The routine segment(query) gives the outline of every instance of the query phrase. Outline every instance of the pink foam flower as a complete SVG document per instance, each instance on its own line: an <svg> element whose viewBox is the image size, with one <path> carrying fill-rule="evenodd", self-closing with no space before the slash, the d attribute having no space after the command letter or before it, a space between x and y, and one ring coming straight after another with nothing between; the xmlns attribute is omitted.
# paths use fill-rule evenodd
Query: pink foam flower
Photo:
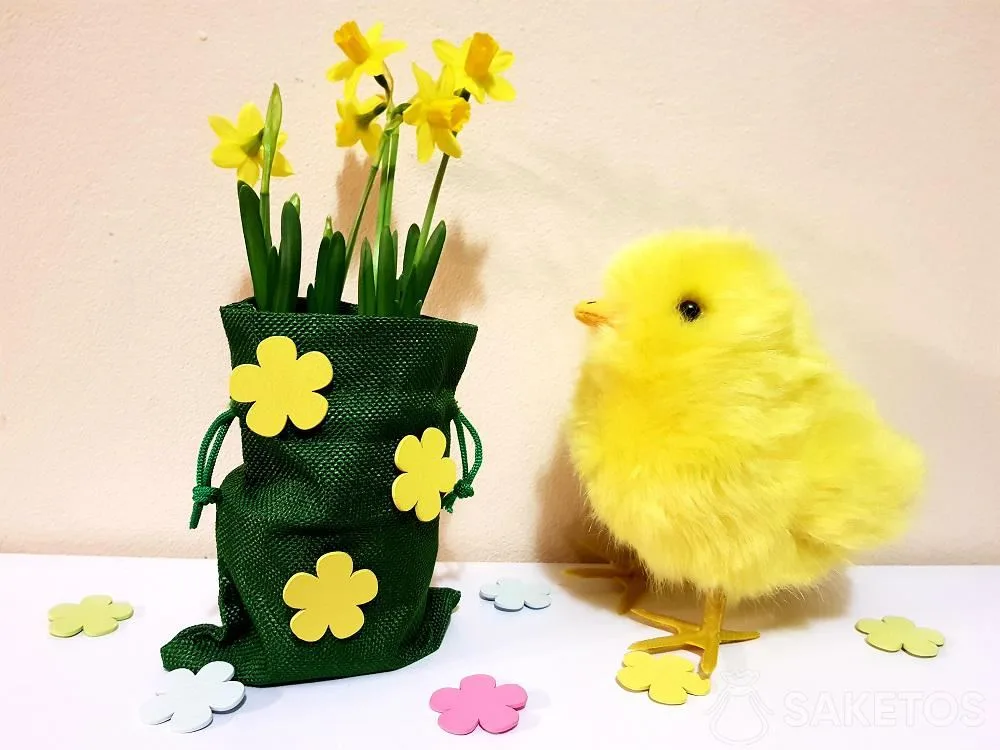
<svg viewBox="0 0 1000 750"><path fill-rule="evenodd" d="M519 718L518 711L526 705L528 695L521 686L514 684L497 685L493 677L483 674L467 676L461 680L459 688L446 687L433 692L430 701L430 707L441 715L437 722L444 731L459 735L470 734L480 725L485 731L495 734L507 732L517 726Z"/></svg>

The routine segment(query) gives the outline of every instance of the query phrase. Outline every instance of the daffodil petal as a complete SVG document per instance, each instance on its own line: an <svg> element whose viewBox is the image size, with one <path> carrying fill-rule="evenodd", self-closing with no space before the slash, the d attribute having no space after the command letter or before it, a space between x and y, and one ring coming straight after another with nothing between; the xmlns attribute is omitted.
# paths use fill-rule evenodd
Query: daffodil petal
<svg viewBox="0 0 1000 750"><path fill-rule="evenodd" d="M237 119L236 128L239 132L240 136L250 137L259 133L264 128L264 121L260 111L256 105L252 103L246 103L241 109Z"/></svg>
<svg viewBox="0 0 1000 750"><path fill-rule="evenodd" d="M284 131L280 131L278 137L276 141L276 148L279 149L284 146L288 139L288 134Z"/></svg>
<svg viewBox="0 0 1000 750"><path fill-rule="evenodd" d="M510 68L514 61L514 53L507 51L501 51L496 54L491 62L489 69L489 73L496 74L501 73Z"/></svg>
<svg viewBox="0 0 1000 750"><path fill-rule="evenodd" d="M298 382L296 386L309 391L316 391L330 384L333 376L332 366L328 357L321 352L313 351L303 354L294 365Z"/></svg>
<svg viewBox="0 0 1000 750"><path fill-rule="evenodd" d="M384 22L378 21L373 24L364 35L367 42L372 46L380 41L384 28Z"/></svg>
<svg viewBox="0 0 1000 750"><path fill-rule="evenodd" d="M319 641L325 634L329 626L322 612L316 609L302 609L291 618L290 627L294 635L303 641L312 642Z"/></svg>
<svg viewBox="0 0 1000 750"><path fill-rule="evenodd" d="M231 121L224 117L217 115L212 115L207 118L211 128L222 140L229 141L235 141L239 138L235 127Z"/></svg>
<svg viewBox="0 0 1000 750"><path fill-rule="evenodd" d="M432 42L432 47L434 52L437 57L444 65L453 66L458 65L460 52L459 48L443 39L437 39Z"/></svg>
<svg viewBox="0 0 1000 750"><path fill-rule="evenodd" d="M418 85L418 95L422 98L433 98L436 92L437 88L433 79L429 73L425 71L417 64L413 63L412 68L414 76Z"/></svg>
<svg viewBox="0 0 1000 750"><path fill-rule="evenodd" d="M401 511L408 512L416 506L418 494L418 482L414 476L410 474L402 474L395 479L392 485L391 494L395 506Z"/></svg>
<svg viewBox="0 0 1000 750"><path fill-rule="evenodd" d="M212 150L212 163L216 166L225 169L235 169L242 165L247 159L246 153L238 146L234 143L221 143Z"/></svg>
<svg viewBox="0 0 1000 750"><path fill-rule="evenodd" d="M259 366L251 364L244 364L235 367L230 376L229 387L230 397L235 401L242 403L249 403L257 400L265 393L265 381L262 370Z"/></svg>
<svg viewBox="0 0 1000 750"><path fill-rule="evenodd" d="M378 590L378 582L374 573L371 570L363 569L357 571L352 574L348 585L351 597L355 604L359 605L367 603L371 601L376 597Z"/></svg>
<svg viewBox="0 0 1000 750"><path fill-rule="evenodd" d="M378 151L382 135L382 127L377 124L372 124L369 128L362 133L360 139L365 150L369 155L374 158Z"/></svg>
<svg viewBox="0 0 1000 750"><path fill-rule="evenodd" d="M395 464L398 469L404 472L414 471L420 467L423 454L422 442L415 435L406 435L398 444L395 452L394 459Z"/></svg>
<svg viewBox="0 0 1000 750"><path fill-rule="evenodd" d="M392 40L379 43L373 46L373 53L384 60L384 58L390 55L398 53L406 48L406 42L398 40Z"/></svg>
<svg viewBox="0 0 1000 750"><path fill-rule="evenodd" d="M251 186L255 185L259 177L260 169L256 162L252 159L246 158L244 162L238 167L237 174L238 178Z"/></svg>
<svg viewBox="0 0 1000 750"><path fill-rule="evenodd" d="M649 688L648 692L650 699L660 704L673 705L679 705L684 704L687 700L687 692L679 684L665 680L656 680Z"/></svg>
<svg viewBox="0 0 1000 750"><path fill-rule="evenodd" d="M271 336L261 341L256 348L256 356L261 367L266 370L283 370L292 366L297 357L296 345L293 340L285 336Z"/></svg>
<svg viewBox="0 0 1000 750"><path fill-rule="evenodd" d="M297 609L305 609L313 602L319 593L319 580L309 573L299 572L291 576L284 586L282 594L283 600L288 606Z"/></svg>
<svg viewBox="0 0 1000 750"><path fill-rule="evenodd" d="M324 585L342 585L349 579L353 570L353 560L347 552L337 551L324 554L318 560L316 564L317 575Z"/></svg>
<svg viewBox="0 0 1000 750"><path fill-rule="evenodd" d="M454 158L460 158L462 155L462 150L457 140L452 132L445 128L433 128L433 138L439 149L443 152Z"/></svg>
<svg viewBox="0 0 1000 750"><path fill-rule="evenodd" d="M357 66L351 60L345 60L329 68L327 72L327 76L328 80L335 82L341 81L349 78L355 71Z"/></svg>
<svg viewBox="0 0 1000 750"><path fill-rule="evenodd" d="M253 432L263 437L273 437L278 435L284 428L287 418L286 412L274 406L270 400L258 400L249 410L246 417L246 426Z"/></svg>
<svg viewBox="0 0 1000 750"><path fill-rule="evenodd" d="M417 138L417 157L420 162L426 162L430 160L434 150L434 137L430 126L425 123L421 123L417 128L416 134Z"/></svg>
<svg viewBox="0 0 1000 750"><path fill-rule="evenodd" d="M339 639L344 639L353 636L363 627L365 618L361 609L356 606L346 606L336 612L329 625L331 631L334 636Z"/></svg>
<svg viewBox="0 0 1000 750"><path fill-rule="evenodd" d="M495 75L491 84L487 90L488 94L494 99L498 101L514 101L516 93L512 85L505 79Z"/></svg>
<svg viewBox="0 0 1000 750"><path fill-rule="evenodd" d="M272 177L285 177L290 176L295 173L290 163L284 155L280 153L276 153L272 163Z"/></svg>

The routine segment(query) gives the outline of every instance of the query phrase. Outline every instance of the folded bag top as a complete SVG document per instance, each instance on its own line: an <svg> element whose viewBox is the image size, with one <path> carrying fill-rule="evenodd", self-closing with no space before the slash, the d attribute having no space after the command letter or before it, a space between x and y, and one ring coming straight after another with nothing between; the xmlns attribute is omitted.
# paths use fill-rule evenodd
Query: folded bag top
<svg viewBox="0 0 1000 750"><path fill-rule="evenodd" d="M257 364L257 346L272 336L292 339L298 356L317 351L329 359L333 373L331 382L317 391L329 405L319 425L303 431L289 421L275 437L260 436L246 426L250 403L232 404L240 421L244 463L225 478L217 501L216 530L222 626L196 625L183 630L161 649L165 669L197 669L211 661L227 661L236 667L236 680L259 686L352 676L401 668L437 650L459 598L457 591L429 587L438 549L438 518L421 522L413 512L402 512L393 502L391 486L400 473L393 458L402 438L436 428L449 437L451 422L460 416L454 394L476 337L476 326L430 318L357 317L349 305L339 315L261 312L248 299L220 309L234 367ZM299 589L285 601L285 588L297 573L304 592L313 578L327 610L371 578L377 579L377 593L367 592L345 605L345 614L364 622L350 636L338 637L334 627L315 640L303 640L306 622L320 610L297 612ZM334 561L346 569L341 590L333 582ZM325 554L329 563L317 573L317 564ZM292 617L302 617L299 627L293 632Z"/></svg>

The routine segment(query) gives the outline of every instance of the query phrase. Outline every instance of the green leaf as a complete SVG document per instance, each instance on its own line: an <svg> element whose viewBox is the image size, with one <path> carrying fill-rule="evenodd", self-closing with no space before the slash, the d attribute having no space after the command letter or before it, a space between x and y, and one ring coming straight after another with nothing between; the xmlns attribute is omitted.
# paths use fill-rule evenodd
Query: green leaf
<svg viewBox="0 0 1000 750"><path fill-rule="evenodd" d="M395 313L397 248L396 243L396 236L388 227L384 227L382 232L378 265L377 290L377 314L381 316L391 316Z"/></svg>
<svg viewBox="0 0 1000 750"><path fill-rule="evenodd" d="M293 205L297 213L301 214L301 200L299 195L296 193L289 198L289 202Z"/></svg>
<svg viewBox="0 0 1000 750"><path fill-rule="evenodd" d="M335 313L339 312L348 269L347 264L347 256L346 241L343 234L338 231L332 235L330 257L327 275L330 280L328 298L328 307L324 312Z"/></svg>
<svg viewBox="0 0 1000 750"><path fill-rule="evenodd" d="M444 221L440 221L428 240L423 252L421 260L416 270L416 276L411 283L415 286L412 298L415 302L412 309L404 313L412 317L419 316L422 305L427 295L438 265L446 238L447 232Z"/></svg>
<svg viewBox="0 0 1000 750"><path fill-rule="evenodd" d="M277 312L294 312L300 279L301 251L301 227L298 213L291 202L286 202L282 208L281 219L281 238L280 242L278 280L274 296L273 310Z"/></svg>
<svg viewBox="0 0 1000 750"><path fill-rule="evenodd" d="M325 221L323 236L325 238L332 238L334 232L333 227L332 221L332 217L328 215Z"/></svg>
<svg viewBox="0 0 1000 750"><path fill-rule="evenodd" d="M419 240L420 232L419 226L415 224L411 224L408 230L405 243L403 256L402 267L397 288L397 300L399 304L401 314L406 316L406 308L405 306L406 294L412 274L416 248Z"/></svg>
<svg viewBox="0 0 1000 750"><path fill-rule="evenodd" d="M376 315L377 304L375 298L375 280L373 264L372 247L366 237L363 241L359 272L358 315Z"/></svg>
<svg viewBox="0 0 1000 750"><path fill-rule="evenodd" d="M316 308L316 297L313 283L307 285L306 298L306 306L307 312L311 313L318 312Z"/></svg>
<svg viewBox="0 0 1000 750"><path fill-rule="evenodd" d="M253 289L258 309L265 310L268 304L268 258L263 229L260 218L260 202L253 188L241 180L238 184L238 199L242 225Z"/></svg>
<svg viewBox="0 0 1000 750"><path fill-rule="evenodd" d="M310 308L310 312L326 312L325 306L329 288L330 281L327 275L327 269L329 264L330 246L330 239L324 236L321 241L318 252L315 276L315 281L316 293L315 304Z"/></svg>

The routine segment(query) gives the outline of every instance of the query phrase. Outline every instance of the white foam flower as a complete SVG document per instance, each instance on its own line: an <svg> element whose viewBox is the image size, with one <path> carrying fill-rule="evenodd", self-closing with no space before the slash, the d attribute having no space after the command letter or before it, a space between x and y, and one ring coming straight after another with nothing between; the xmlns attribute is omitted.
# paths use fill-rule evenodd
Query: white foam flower
<svg viewBox="0 0 1000 750"><path fill-rule="evenodd" d="M235 672L234 667L226 662L218 661L207 664L196 674L187 669L176 669L167 674L165 686L155 697L145 703L140 710L140 718L145 723L153 725L169 722L169 726L172 731L184 733L197 731L211 725L214 712L222 712L234 709L244 700L245 689L242 683L231 679Z"/></svg>

